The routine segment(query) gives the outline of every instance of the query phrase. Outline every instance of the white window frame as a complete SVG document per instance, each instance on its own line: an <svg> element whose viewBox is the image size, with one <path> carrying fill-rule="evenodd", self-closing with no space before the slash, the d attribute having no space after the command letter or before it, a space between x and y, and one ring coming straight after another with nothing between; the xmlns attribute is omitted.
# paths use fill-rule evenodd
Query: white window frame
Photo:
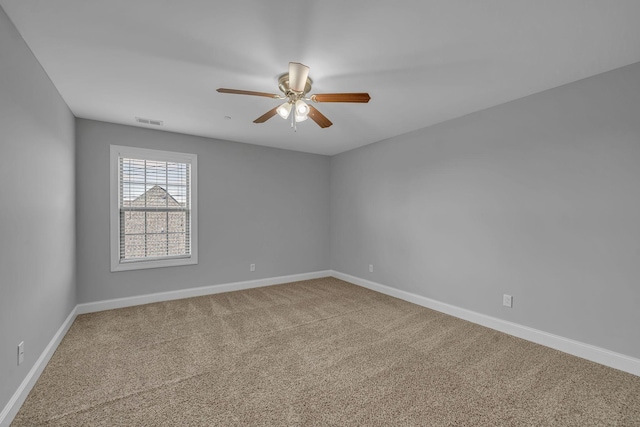
<svg viewBox="0 0 640 427"><path fill-rule="evenodd" d="M180 266L198 264L198 237L197 180L197 154L192 154L123 146L110 145L110 242L111 272L163 267ZM190 200L191 204L190 211L190 255L175 257L148 259L120 260L120 223L119 200L120 183L119 162L120 157L170 162L187 163L191 164L190 179Z"/></svg>

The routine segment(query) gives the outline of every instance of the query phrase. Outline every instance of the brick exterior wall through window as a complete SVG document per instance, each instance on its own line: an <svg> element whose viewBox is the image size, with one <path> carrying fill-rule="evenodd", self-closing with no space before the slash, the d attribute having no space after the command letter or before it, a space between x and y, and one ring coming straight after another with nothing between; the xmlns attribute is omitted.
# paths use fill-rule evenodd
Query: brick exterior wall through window
<svg viewBox="0 0 640 427"><path fill-rule="evenodd" d="M124 259L131 259L153 257L174 256L188 254L188 212L184 211L185 205L180 203L159 185L155 185L144 193L130 202L125 201L121 213L121 226L124 230L124 246L121 250ZM140 210L126 210L130 207Z"/></svg>

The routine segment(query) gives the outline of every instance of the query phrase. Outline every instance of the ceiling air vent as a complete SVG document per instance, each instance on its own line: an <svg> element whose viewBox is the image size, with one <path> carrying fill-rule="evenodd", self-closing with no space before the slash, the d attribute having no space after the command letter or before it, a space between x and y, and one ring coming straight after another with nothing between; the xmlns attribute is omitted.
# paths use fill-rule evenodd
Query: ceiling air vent
<svg viewBox="0 0 640 427"><path fill-rule="evenodd" d="M158 126L162 126L163 125L163 121L150 119L135 117L136 121L139 123L145 124Z"/></svg>

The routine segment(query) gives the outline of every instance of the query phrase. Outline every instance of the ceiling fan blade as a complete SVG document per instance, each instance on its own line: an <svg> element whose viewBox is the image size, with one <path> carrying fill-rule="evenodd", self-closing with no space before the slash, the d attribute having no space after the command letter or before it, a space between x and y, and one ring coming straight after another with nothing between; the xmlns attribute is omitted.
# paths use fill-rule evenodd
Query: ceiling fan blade
<svg viewBox="0 0 640 427"><path fill-rule="evenodd" d="M326 128L331 126L333 123L325 116L321 113L314 107L310 105L309 106L310 112L309 110L308 116L322 128Z"/></svg>
<svg viewBox="0 0 640 427"><path fill-rule="evenodd" d="M306 84L309 72L309 67L304 65L300 63L290 62L289 65L289 87L292 91L299 92L303 92Z"/></svg>
<svg viewBox="0 0 640 427"><path fill-rule="evenodd" d="M255 96L259 96L271 98L281 98L281 96L276 94L261 92L260 92L241 90L223 88L219 88L218 87L217 92L223 93L234 94L248 95Z"/></svg>
<svg viewBox="0 0 640 427"><path fill-rule="evenodd" d="M265 122L272 117L277 114L277 111L276 111L278 107L274 107L273 109L269 110L269 111L253 121L255 123L263 123Z"/></svg>
<svg viewBox="0 0 640 427"><path fill-rule="evenodd" d="M336 102L359 103L368 103L371 98L368 93L335 93L331 94L319 94L311 95L311 100L315 102Z"/></svg>

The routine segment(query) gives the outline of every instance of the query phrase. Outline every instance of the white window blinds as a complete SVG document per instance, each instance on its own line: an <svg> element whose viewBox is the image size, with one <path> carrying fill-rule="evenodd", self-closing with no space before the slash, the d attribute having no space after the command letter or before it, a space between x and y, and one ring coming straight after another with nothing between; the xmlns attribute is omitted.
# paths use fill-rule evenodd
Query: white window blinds
<svg viewBox="0 0 640 427"><path fill-rule="evenodd" d="M190 165L185 163L168 162L128 158L120 158L120 198L119 202L120 218L120 260L184 256L189 256L190 249Z"/></svg>

